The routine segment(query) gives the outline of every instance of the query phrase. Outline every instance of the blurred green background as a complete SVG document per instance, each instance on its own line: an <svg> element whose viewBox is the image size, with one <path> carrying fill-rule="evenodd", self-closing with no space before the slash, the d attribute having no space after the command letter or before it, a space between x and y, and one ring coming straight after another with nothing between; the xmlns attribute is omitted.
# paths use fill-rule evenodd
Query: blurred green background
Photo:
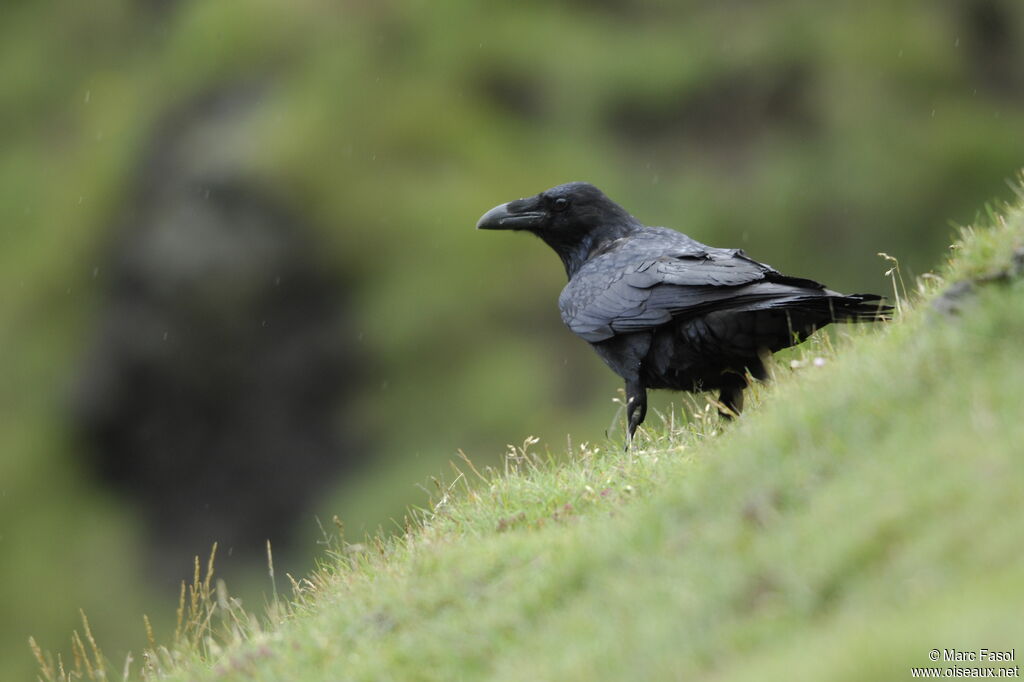
<svg viewBox="0 0 1024 682"><path fill-rule="evenodd" d="M786 272L826 281L833 289L886 293L879 250L899 258L906 277L939 263L950 237L950 223L969 221L982 202L1009 194L1005 182L1024 162L1024 4L1014 1L445 2L95 0L87 3L9 1L0 9L0 680L29 678L34 668L26 639L62 650L81 607L112 656L141 644L146 611L166 637L177 594L172 586L189 565L189 537L164 545L145 508L155 494L117 482L117 461L148 467L144 438L104 471L97 453L121 424L132 429L124 409L135 401L156 405L152 397L174 392L157 380L144 402L131 392L110 403L88 379L98 363L126 363L142 332L133 324L114 324L118 301L153 307L207 305L218 321L244 305L258 320L268 281L281 277L275 256L247 261L241 255L260 235L300 235L299 261L318 273L284 308L315 298L323 305L308 309L308 320L337 314L307 357L302 377L315 374L321 357L333 368L321 406L312 392L290 427L302 435L305 404L317 404L331 422L338 464L319 469L284 442L250 443L243 419L218 437L244 446L195 445L205 459L255 449L277 462L247 473L222 475L240 492L295 501L280 529L263 533L258 508L237 506L250 537L270 538L292 549L276 558L279 576L310 568L319 531L314 517L338 514L351 538L396 527L461 447L479 466L499 463L506 444L534 434L558 453L573 440L601 440L615 415L616 380L584 344L563 328L555 304L564 278L558 259L541 243L522 235L475 233L476 218L496 204L561 182L590 180L648 224L670 225L712 245L739 247ZM241 358L235 376L261 377L279 339L254 327L204 355L201 344L163 368L215 375L223 356ZM233 587L258 603L269 584L254 547L220 547ZM152 480L166 481L160 499L204 507L204 471L198 463ZM83 438L90 415L107 409L103 439ZM212 399L213 407L242 400L238 382ZM180 272L205 262L207 270L186 282ZM138 295L167 269L157 294ZM188 321L174 334L199 336L201 330Z"/></svg>

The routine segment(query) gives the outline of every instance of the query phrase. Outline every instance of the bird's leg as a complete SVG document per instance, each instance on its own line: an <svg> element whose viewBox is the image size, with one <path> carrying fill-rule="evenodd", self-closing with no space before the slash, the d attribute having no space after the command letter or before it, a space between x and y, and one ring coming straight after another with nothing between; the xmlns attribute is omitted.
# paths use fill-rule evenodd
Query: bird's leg
<svg viewBox="0 0 1024 682"><path fill-rule="evenodd" d="M727 409L719 409L719 414L728 421L739 415L742 410L744 399L742 388L724 388L720 391L719 398L719 402Z"/></svg>
<svg viewBox="0 0 1024 682"><path fill-rule="evenodd" d="M743 411L743 390L746 386L746 377L738 372L729 371L722 374L721 390L718 395L718 400L723 406L717 411L724 419L732 419L739 416L739 413Z"/></svg>
<svg viewBox="0 0 1024 682"><path fill-rule="evenodd" d="M757 351L757 355L756 359L749 363L747 367L752 377L757 380L762 382L771 380L771 375L767 368L770 364L772 354L770 349L765 347L760 347Z"/></svg>
<svg viewBox="0 0 1024 682"><path fill-rule="evenodd" d="M744 400L743 390L747 387L747 382L744 375L734 372L729 372L722 377L730 379L722 385L719 396L719 401L725 409L719 409L720 415L725 419L730 420L739 415L743 408Z"/></svg>
<svg viewBox="0 0 1024 682"><path fill-rule="evenodd" d="M646 416L647 406L647 392L640 379L626 382L627 412L627 430L626 449L627 451L631 448L636 429L644 420Z"/></svg>

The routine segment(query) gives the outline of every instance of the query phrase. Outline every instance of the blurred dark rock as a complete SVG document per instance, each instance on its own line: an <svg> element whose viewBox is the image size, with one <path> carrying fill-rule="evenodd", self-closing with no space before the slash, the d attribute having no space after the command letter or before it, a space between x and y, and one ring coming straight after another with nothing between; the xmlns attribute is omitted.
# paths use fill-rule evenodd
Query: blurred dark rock
<svg viewBox="0 0 1024 682"><path fill-rule="evenodd" d="M176 581L189 573L193 554L207 554L213 541L237 557L263 557L267 538L279 549L287 549L298 522L312 527L313 519L302 514L339 472L355 464L359 439L343 418L360 362L347 322L340 280L326 268L303 220L242 174L229 134L258 99L258 90L240 89L202 99L171 118L157 132L129 210L127 224L115 232L108 262L100 266L108 287L99 316L98 333L76 390L76 422L99 477L133 500L148 523L163 577Z"/></svg>
<svg viewBox="0 0 1024 682"><path fill-rule="evenodd" d="M772 129L806 135L813 133L817 123L811 95L813 83L810 70L802 64L794 63L737 70L709 80L703 84L655 96L625 91L616 100L609 103L606 116L607 127L618 137L630 143L658 147L675 140L714 154L730 156L747 147L761 135Z"/></svg>
<svg viewBox="0 0 1024 682"><path fill-rule="evenodd" d="M1021 41L1024 36L1019 35L1008 4L1019 0L964 0L960 5L961 24L965 33L964 37L965 47L974 81L990 92L1012 99L1024 98L1024 52L1021 48Z"/></svg>
<svg viewBox="0 0 1024 682"><path fill-rule="evenodd" d="M932 301L932 309L941 314L948 317L954 317L962 314L967 307L973 304L978 292L979 287L992 284L1006 284L1019 280L1024 274L1024 248L1018 248L1013 252L1009 266L1004 269L979 277L960 280L954 283Z"/></svg>
<svg viewBox="0 0 1024 682"><path fill-rule="evenodd" d="M548 115L548 104L542 81L536 75L520 70L493 68L478 76L475 88L487 102L496 110L520 119L528 123L536 123L543 120Z"/></svg>

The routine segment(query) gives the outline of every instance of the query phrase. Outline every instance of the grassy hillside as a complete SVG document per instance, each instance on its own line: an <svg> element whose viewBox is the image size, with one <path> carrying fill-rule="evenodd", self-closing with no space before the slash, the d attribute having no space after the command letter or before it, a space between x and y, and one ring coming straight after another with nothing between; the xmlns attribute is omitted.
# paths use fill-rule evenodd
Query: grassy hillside
<svg viewBox="0 0 1024 682"><path fill-rule="evenodd" d="M236 176L291 212L344 282L331 297L351 310L351 333L338 340L369 370L347 385L359 407L338 409L339 422L359 429L343 452L366 466L337 478L323 498L313 499L291 538L303 548L287 557L283 538L273 533L279 570L306 571L317 531L311 515L341 514L355 539L427 498L415 487L462 447L478 464L500 466L503 445L530 433L560 449L566 433L594 438L607 426L618 381L560 322L554 298L565 277L555 257L535 240L472 232L480 213L497 203L573 179L591 180L646 222L674 226L709 244L739 247L784 271L818 279L841 291L877 291L882 285L875 251L898 254L907 274L931 267L948 241L947 219L968 222L980 200L1009 192L1001 183L1024 159L1024 3L1014 0L720 3L569 2L348 2L249 0L36 0L4 3L0 32L0 349L0 615L0 680L27 678L33 665L23 644L29 632L48 643L63 641L83 606L113 659L144 644L135 615L148 610L160 635L174 608L148 560L156 536L132 498L102 484L68 403L95 362L90 352L109 309L125 229L164 223L139 219L140 181L159 149L179 148L191 170ZM220 535L220 574L241 570L248 554ZM218 131L194 146L177 147L178 129ZM206 109L213 102L236 102L231 114ZM233 572L232 590L247 593Z"/></svg>
<svg viewBox="0 0 1024 682"><path fill-rule="evenodd" d="M478 471L465 460L404 537L354 544L338 539L318 574L294 584L295 598L272 603L268 618L255 618L202 578L184 602L183 624L175 644L155 649L132 665L156 677L176 680L739 679L906 679L911 666L927 666L931 649L1018 648L1024 634L1019 605L1024 594L1024 562L1019 543L1024 515L1024 421L1020 420L1024 374L1018 340L1024 337L1023 289L1012 254L1024 247L1024 206L988 217L986 227L966 228L940 273L899 298L904 313L891 326L818 341L776 367L777 382L757 390L748 413L722 431L715 416L653 418L637 452L623 453L615 443L573 445L568 459L538 455L529 442L508 452L505 471ZM963 278L981 279L973 294L958 297L959 315L936 313L929 299ZM86 642L78 665L81 673L105 665ZM121 675L122 665L106 663L109 676ZM46 678L64 677L50 666Z"/></svg>

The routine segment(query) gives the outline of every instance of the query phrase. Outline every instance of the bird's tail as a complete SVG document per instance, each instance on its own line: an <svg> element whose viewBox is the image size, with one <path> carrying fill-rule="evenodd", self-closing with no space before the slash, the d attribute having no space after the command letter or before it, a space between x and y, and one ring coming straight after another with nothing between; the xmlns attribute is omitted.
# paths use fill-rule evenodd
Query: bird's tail
<svg viewBox="0 0 1024 682"><path fill-rule="evenodd" d="M858 294L844 295L836 293L827 297L833 321L840 322L863 322L890 321L893 307L884 303L884 297L873 294Z"/></svg>

